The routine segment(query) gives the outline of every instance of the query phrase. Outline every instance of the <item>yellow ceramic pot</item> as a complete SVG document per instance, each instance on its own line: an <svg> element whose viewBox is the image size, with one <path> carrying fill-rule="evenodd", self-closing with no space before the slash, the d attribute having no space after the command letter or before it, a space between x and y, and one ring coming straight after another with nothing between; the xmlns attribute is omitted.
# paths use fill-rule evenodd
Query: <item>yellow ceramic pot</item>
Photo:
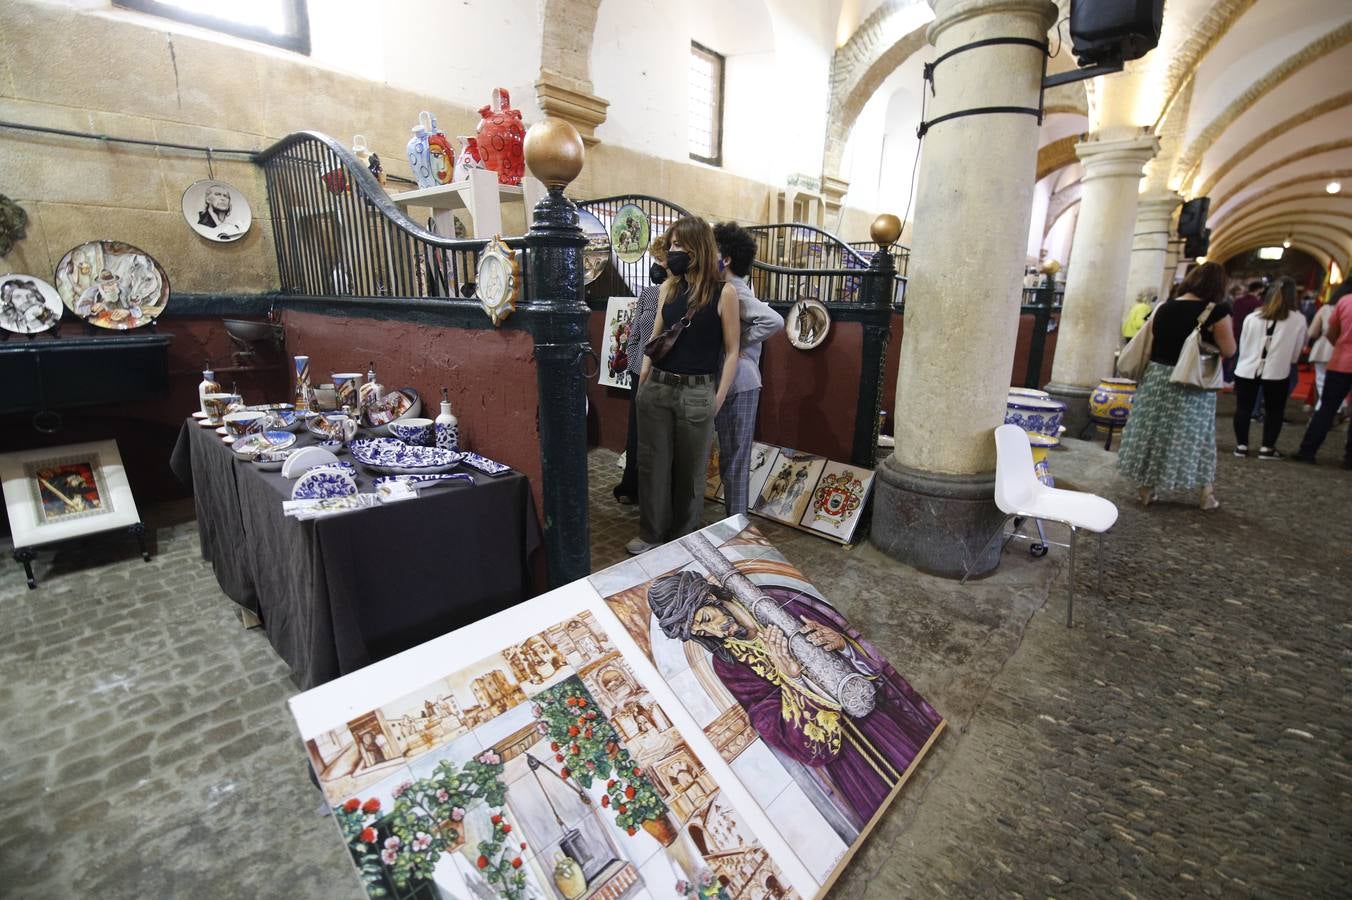
<svg viewBox="0 0 1352 900"><path fill-rule="evenodd" d="M1097 423L1118 426L1124 425L1131 410L1136 390L1136 383L1130 379L1118 378L1106 378L1101 380L1089 397L1089 406L1090 418Z"/></svg>
<svg viewBox="0 0 1352 900"><path fill-rule="evenodd" d="M579 866L573 859L560 852L556 854L556 863L554 871L554 880L557 888L564 898L568 900L574 900L582 895L587 890L587 883Z"/></svg>
<svg viewBox="0 0 1352 900"><path fill-rule="evenodd" d="M1033 460L1035 474L1042 483L1050 487L1054 485L1054 481L1049 471L1048 460L1048 451L1059 444L1059 438L1036 433L1030 432L1028 434Z"/></svg>

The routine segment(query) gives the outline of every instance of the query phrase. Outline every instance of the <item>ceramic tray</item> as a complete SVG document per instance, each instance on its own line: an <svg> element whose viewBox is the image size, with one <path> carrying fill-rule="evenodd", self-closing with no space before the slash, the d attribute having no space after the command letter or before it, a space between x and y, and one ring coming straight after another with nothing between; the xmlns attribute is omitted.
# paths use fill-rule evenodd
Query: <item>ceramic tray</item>
<svg viewBox="0 0 1352 900"><path fill-rule="evenodd" d="M462 454L465 464L487 475L496 476L512 471L511 467L471 452L466 452Z"/></svg>
<svg viewBox="0 0 1352 900"><path fill-rule="evenodd" d="M391 438L351 441L348 449L354 459L381 474L429 474L445 472L459 464L463 458L462 454L433 447L412 446Z"/></svg>

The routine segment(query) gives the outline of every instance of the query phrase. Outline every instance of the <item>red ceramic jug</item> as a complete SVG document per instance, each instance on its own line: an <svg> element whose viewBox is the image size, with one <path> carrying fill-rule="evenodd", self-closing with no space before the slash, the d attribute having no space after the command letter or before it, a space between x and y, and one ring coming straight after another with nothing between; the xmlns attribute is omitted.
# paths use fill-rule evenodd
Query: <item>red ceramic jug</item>
<svg viewBox="0 0 1352 900"><path fill-rule="evenodd" d="M480 108L481 120L477 129L477 148L485 167L497 173L499 184L519 185L524 174L523 144L525 132L520 110L510 108L509 92L502 88L495 88L492 95L493 103Z"/></svg>

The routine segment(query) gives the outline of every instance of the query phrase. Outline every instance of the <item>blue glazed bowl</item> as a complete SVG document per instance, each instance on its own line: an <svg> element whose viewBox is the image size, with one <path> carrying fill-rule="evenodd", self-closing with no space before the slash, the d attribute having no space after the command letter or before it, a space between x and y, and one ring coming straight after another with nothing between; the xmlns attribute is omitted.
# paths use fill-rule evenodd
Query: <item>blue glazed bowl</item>
<svg viewBox="0 0 1352 900"><path fill-rule="evenodd" d="M406 443L418 446L432 446L435 440L435 424L432 420L423 418L406 418L389 423L386 427L388 432L394 437Z"/></svg>

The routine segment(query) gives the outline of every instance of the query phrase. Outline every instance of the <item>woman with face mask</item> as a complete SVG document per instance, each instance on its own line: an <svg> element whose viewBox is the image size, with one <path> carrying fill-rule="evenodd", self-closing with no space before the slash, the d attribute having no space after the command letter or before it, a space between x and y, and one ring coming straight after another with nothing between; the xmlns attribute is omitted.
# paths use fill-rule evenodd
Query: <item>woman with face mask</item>
<svg viewBox="0 0 1352 900"><path fill-rule="evenodd" d="M616 501L624 505L639 503L638 488L638 431L636 402L644 358L643 347L651 337L653 325L656 319L660 286L670 276L666 266L668 236L664 234L654 239L649 248L649 255L653 261L649 274L651 285L642 290L638 300L625 349L631 385L624 472L621 481L612 491Z"/></svg>
<svg viewBox="0 0 1352 900"><path fill-rule="evenodd" d="M636 400L638 419L638 467L640 535L625 547L635 555L699 529L705 480L716 418L735 376L740 342L740 311L736 291L722 279L719 255L711 227L702 218L686 217L677 221L664 236L669 241L665 265L671 276L661 284L656 319L644 357Z"/></svg>

